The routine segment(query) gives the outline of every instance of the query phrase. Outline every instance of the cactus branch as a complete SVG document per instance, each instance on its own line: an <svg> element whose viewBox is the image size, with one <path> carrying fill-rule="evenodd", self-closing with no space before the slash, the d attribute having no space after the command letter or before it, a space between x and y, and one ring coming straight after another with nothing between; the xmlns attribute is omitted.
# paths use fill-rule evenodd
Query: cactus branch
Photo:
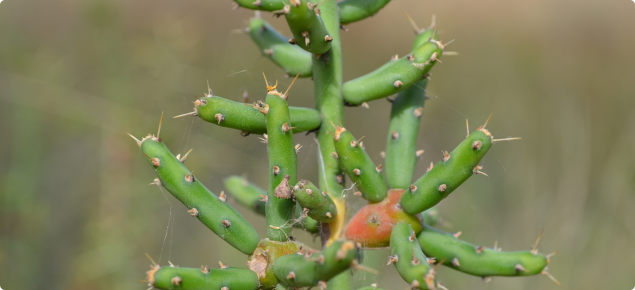
<svg viewBox="0 0 635 290"><path fill-rule="evenodd" d="M196 217L217 235L234 247L245 254L251 254L258 244L259 236L255 230L236 210L213 194L195 178L193 174L173 155L159 138L150 135L141 141L140 149L153 167L161 185L186 206L190 211L191 215Z"/></svg>
<svg viewBox="0 0 635 290"><path fill-rule="evenodd" d="M423 251L427 256L434 257L439 261L444 260L444 265L468 274L484 277L489 276L524 276L540 274L544 271L550 261L545 255L538 253L532 253L532 251L503 252L498 249L487 248L480 246L476 246L458 239L455 235L438 230L426 225L423 230L417 237L420 245Z"/></svg>
<svg viewBox="0 0 635 290"><path fill-rule="evenodd" d="M436 164L432 169L416 181L403 195L401 201L404 211L411 214L415 214L423 211L437 204L446 197L471 176L477 173L480 168L479 162L488 151L492 144L492 136L486 129L480 128L471 134L450 153L445 152L441 161Z"/></svg>
<svg viewBox="0 0 635 290"><path fill-rule="evenodd" d="M292 198L291 185L297 183L297 155L295 151L288 105L286 99L287 95L280 93L273 88L268 89L265 104L270 108L265 115L268 135L267 150L269 161L269 186L266 206L267 232L269 239L276 241L286 241L291 231L291 226L290 222L294 215L296 203Z"/></svg>
<svg viewBox="0 0 635 290"><path fill-rule="evenodd" d="M390 61L374 71L362 76L344 83L342 89L342 93L345 101L353 105L360 105L364 102L386 97L402 91L418 81L424 78L429 71L442 55L443 47L440 42L432 41L428 41L420 46L411 54L399 59Z"/></svg>
<svg viewBox="0 0 635 290"><path fill-rule="evenodd" d="M235 129L252 134L263 134L267 132L265 121L265 116L260 112L265 110L265 104L260 102L253 105L232 101L221 97L210 95L195 102L195 113L190 115L196 115L206 121L219 126ZM289 113L292 123L296 127L292 133L297 133L314 130L320 127L321 123L320 111L308 108L289 107Z"/></svg>
<svg viewBox="0 0 635 290"><path fill-rule="evenodd" d="M147 272L147 279L150 286L159 289L182 289L186 290L209 289L233 289L256 290L259 285L256 273L246 269L227 267L220 269L211 269L205 265L198 268L162 267L156 264L151 270Z"/></svg>
<svg viewBox="0 0 635 290"><path fill-rule="evenodd" d="M326 223L334 221L338 213L336 206L332 199L327 195L325 191L322 191L309 181L305 180L300 180L294 187L294 194L295 198L302 208L307 212L308 216L318 221Z"/></svg>
<svg viewBox="0 0 635 290"><path fill-rule="evenodd" d="M371 159L362 147L361 143L354 138L352 134L342 127L337 127L333 137L335 144L337 159L340 165L362 193L362 197L366 199L372 203L376 203L382 201L386 197L387 187L381 172L381 167L375 166Z"/></svg>
<svg viewBox="0 0 635 290"><path fill-rule="evenodd" d="M343 25L359 21L374 15L386 5L391 1L389 0L345 0L338 3L340 14L340 20Z"/></svg>
<svg viewBox="0 0 635 290"><path fill-rule="evenodd" d="M393 228L390 240L390 254L388 263L394 264L397 270L403 279L414 288L425 289L435 289L436 285L434 272L428 262L428 258L424 254L421 249L417 240L415 231L406 223L399 223Z"/></svg>
<svg viewBox="0 0 635 290"><path fill-rule="evenodd" d="M288 42L289 38L282 35L264 20L259 17L253 17L249 23L249 32L252 39L258 46L262 53L285 71L289 75L295 75L299 74L300 77L308 77L312 76L312 65L311 54L297 46L293 45Z"/></svg>

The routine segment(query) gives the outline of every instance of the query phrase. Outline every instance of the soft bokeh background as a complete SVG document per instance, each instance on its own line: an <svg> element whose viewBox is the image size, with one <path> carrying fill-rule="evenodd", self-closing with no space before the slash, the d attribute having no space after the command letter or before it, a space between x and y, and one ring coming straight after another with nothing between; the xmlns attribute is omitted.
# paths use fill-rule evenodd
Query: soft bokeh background
<svg viewBox="0 0 635 290"><path fill-rule="evenodd" d="M241 30L254 12L243 9L233 10L231 1L7 0L0 3L0 286L4 289L147 289L142 281L149 264L145 252L164 265L169 261L182 266L216 265L218 259L232 266L245 267L245 256L227 245L185 212L186 208L166 192L148 184L155 177L127 131L137 136L156 132L161 112L166 112L161 136L175 154L195 149L186 163L215 194L222 190L222 179L233 174L244 174L255 183L266 186L266 148L253 136L242 138L237 132L215 126L195 118L172 119L168 117L191 111L196 95L201 96L209 84L217 95L238 101L246 89L253 99L263 99L265 90L261 71L284 88L291 82L261 54ZM505 250L529 249L542 229L541 252L560 251L548 269L564 286L559 288L546 277L496 278L486 287L479 278L442 268L438 277L449 289L631 289L635 286L635 76L635 4L630 0L542 0L424 1L394 1L374 17L349 26L349 32L342 32L346 80L368 72L386 62L392 55L408 53L414 34L403 12L408 11L422 28L428 25L432 14L436 14L441 39L460 56L447 56L433 70L418 146L426 151L415 176L464 138L466 117L473 129L493 113L488 127L496 137L523 136L523 140L496 144L483 161L488 177L475 176L440 205L445 231L463 231L463 239L491 247L495 241ZM370 102L370 109L346 108L346 126L357 136L365 136L366 148L378 164L385 143L389 103L382 100ZM367 253L368 262L381 270L382 275L360 274L359 286L376 282L389 289L407 288L392 266L382 266L387 252ZM304 145L300 155L300 176L316 180L316 146L312 136L297 136L296 141ZM310 80L301 80L291 89L291 105L313 107L313 91ZM238 210L265 236L265 220L237 205ZM271 19L273 24L289 36L284 19ZM295 237L316 246L311 236L296 230ZM351 198L353 209L361 204Z"/></svg>

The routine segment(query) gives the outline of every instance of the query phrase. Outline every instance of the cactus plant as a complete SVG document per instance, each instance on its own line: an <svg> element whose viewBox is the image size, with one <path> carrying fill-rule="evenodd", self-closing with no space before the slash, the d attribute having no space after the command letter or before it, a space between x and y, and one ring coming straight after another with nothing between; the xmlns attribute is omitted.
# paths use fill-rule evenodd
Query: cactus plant
<svg viewBox="0 0 635 290"><path fill-rule="evenodd" d="M471 275L486 277L501 276L549 275L546 271L550 256L539 253L535 247L529 251L507 252L472 245L458 239L460 234L448 234L433 228L440 216L435 206L471 176L482 173L479 162L497 140L490 134L485 124L470 134L451 152L443 152L440 163L430 165L428 172L413 182L416 163L423 151L414 149L422 115L429 72L443 55L444 45L437 38L435 25L421 30L415 26L416 35L411 53L401 58L396 57L376 70L358 78L343 83L340 26L361 20L378 12L389 0L274 0L235 0L237 5L258 11L246 29L260 51L288 74L313 78L316 109L288 106L293 83L282 93L264 77L265 85L260 96L265 100L249 104L236 102L214 95L210 89L204 98L196 100L194 111L176 117L197 117L219 126L239 130L243 136L258 134L267 147L269 183L265 190L241 177L231 176L225 180L225 188L241 204L266 217L268 236L262 240L251 225L228 203L224 191L217 196L204 187L183 164L187 156L173 155L162 141L159 133L135 140L157 175L154 184L164 187L187 207L189 212L222 239L248 256L248 269L229 268L221 263L221 269L164 267L154 264L146 279L151 287L162 289L293 289L318 286L322 289L351 289L350 269L364 269L359 260L359 253L375 248L390 247L389 261L412 289L443 289L436 276L437 267L443 265ZM365 150L363 142L343 127L343 106L367 106L368 102L398 94L392 102L384 165L375 165ZM303 179L298 182L297 161L298 145L294 144L293 133L315 132L317 136L319 178L316 183ZM345 173L368 203L356 213L350 213L344 197ZM322 236L323 249L313 249L289 237L292 225ZM292 38L286 38L260 17L261 11L272 12L274 16L284 16L293 34ZM376 289L374 284L359 289Z"/></svg>

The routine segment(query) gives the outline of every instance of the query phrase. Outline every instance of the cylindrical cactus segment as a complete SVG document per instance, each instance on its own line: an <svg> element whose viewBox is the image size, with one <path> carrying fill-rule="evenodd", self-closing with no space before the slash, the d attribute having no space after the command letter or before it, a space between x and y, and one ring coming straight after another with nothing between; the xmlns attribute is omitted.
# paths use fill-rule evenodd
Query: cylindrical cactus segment
<svg viewBox="0 0 635 290"><path fill-rule="evenodd" d="M548 264L549 260L546 256L535 251L502 252L497 249L486 248L481 246L477 246L461 240L452 234L443 232L426 225L423 230L417 237L419 243L423 251L427 256L435 258L437 262L444 261L444 265L468 274L484 277L491 276L525 276L541 274Z"/></svg>
<svg viewBox="0 0 635 290"><path fill-rule="evenodd" d="M357 250L353 242L349 241L337 241L328 246L322 253L300 253L283 256L277 259L274 265L274 272L278 278L283 284L296 287L312 287L323 281L325 282L349 268L355 259Z"/></svg>
<svg viewBox="0 0 635 290"><path fill-rule="evenodd" d="M217 235L234 247L245 254L251 254L258 244L259 236L255 230L235 209L212 193L192 175L190 171L170 152L163 142L152 136L141 141L140 147L155 171L161 185L188 208L191 215L196 217Z"/></svg>
<svg viewBox="0 0 635 290"><path fill-rule="evenodd" d="M205 98L195 101L195 110L194 114L206 121L220 126L235 129L253 134L262 134L267 133L265 121L265 116L258 111L265 105L261 103L251 104L247 104L233 101L217 96L208 95ZM294 134L319 128L321 124L321 116L319 111L310 108L290 107L289 112L292 124L296 127L293 131Z"/></svg>
<svg viewBox="0 0 635 290"><path fill-rule="evenodd" d="M245 178L238 176L230 176L225 181L225 187L232 196L242 205L253 210L257 213L265 217L265 207L266 205L265 200L267 197L267 192L246 180ZM303 229L311 233L319 233L318 222L308 216L302 217L302 208L298 203L297 205L295 214L296 222L292 223L294 227Z"/></svg>
<svg viewBox="0 0 635 290"><path fill-rule="evenodd" d="M293 192L296 200L304 210L305 208L308 216L320 222L329 223L335 220L337 215L337 209L335 204L325 191L322 191L309 181L303 179L296 184L293 188Z"/></svg>
<svg viewBox="0 0 635 290"><path fill-rule="evenodd" d="M270 11L274 11L283 9L285 4L284 1L278 0L233 0L240 6L249 9L255 10Z"/></svg>
<svg viewBox="0 0 635 290"><path fill-rule="evenodd" d="M293 45L288 42L289 38L282 35L264 20L258 16L250 20L249 27L249 32L253 41L257 44L263 54L269 58L280 67L289 75L299 75L299 77L310 77L312 74L312 65L311 54L297 46Z"/></svg>
<svg viewBox="0 0 635 290"><path fill-rule="evenodd" d="M269 164L269 186L267 196L266 208L267 232L269 239L276 241L286 241L291 231L291 221L294 216L296 203L292 198L292 193L291 186L297 182L297 155L295 151L292 131L293 127L289 115L289 110L286 99L286 94L282 94L273 89L267 93L265 104L268 109L265 113L268 136L267 149Z"/></svg>
<svg viewBox="0 0 635 290"><path fill-rule="evenodd" d="M359 21L374 15L386 5L391 1L389 0L345 0L338 3L340 14L340 21L343 25Z"/></svg>
<svg viewBox="0 0 635 290"><path fill-rule="evenodd" d="M425 100L425 91L428 79L425 79L418 82L414 85L399 93L398 97L393 101L392 106L387 140L385 160L386 179L389 187L395 189L406 189L410 186L413 176L417 161L424 151L417 151L415 147Z"/></svg>
<svg viewBox="0 0 635 290"><path fill-rule="evenodd" d="M412 214L416 214L428 209L437 204L457 188L471 176L480 172L479 162L488 151L493 143L493 137L486 129L480 128L471 134L450 153L444 152L442 160L435 165L432 169L416 181L410 187L404 194L401 199L401 204L405 212Z"/></svg>
<svg viewBox="0 0 635 290"><path fill-rule="evenodd" d="M259 288L258 278L255 272L246 269L230 267L219 269L211 269L206 266L198 268L162 267L157 265L147 272L147 278L149 285L157 289L179 289L190 290L213 289L234 289L255 290Z"/></svg>
<svg viewBox="0 0 635 290"><path fill-rule="evenodd" d="M336 154L332 154L332 158L336 158L340 165L362 193L362 197L373 203L381 202L386 197L387 191L387 186L382 174L381 166L375 166L371 159L362 147L362 144L355 139L352 134L342 127L335 127L334 139Z"/></svg>
<svg viewBox="0 0 635 290"><path fill-rule="evenodd" d="M408 223L399 223L392 230L390 242L390 254L388 264L394 264L397 270L403 279L414 288L423 289L435 289L436 285L435 280L435 272L429 264L426 255L422 252L421 247L417 241L415 232Z"/></svg>
<svg viewBox="0 0 635 290"><path fill-rule="evenodd" d="M224 180L224 186L233 197L242 205L255 211L255 212L264 216L265 214L265 204L264 199L266 196L266 191L265 191L253 184L248 181L243 177L239 176L231 176Z"/></svg>
<svg viewBox="0 0 635 290"><path fill-rule="evenodd" d="M397 97L392 103L391 115L390 120L387 141L385 161L386 179L390 188L395 188L406 189L410 186L413 176L417 161L423 152L415 149L416 142L426 97L425 92L428 83L428 79L424 78L399 93ZM412 49L413 53L417 48L433 39L435 32L433 27L417 32Z"/></svg>
<svg viewBox="0 0 635 290"><path fill-rule="evenodd" d="M326 28L319 14L320 10L317 7L320 1L310 0L289 0L289 4L287 4L279 14L284 14L290 29L294 37L293 42L303 49L314 54L322 54L329 50L333 39Z"/></svg>
<svg viewBox="0 0 635 290"><path fill-rule="evenodd" d="M424 78L432 67L442 55L443 48L440 42L433 41L429 41L420 46L410 54L398 60L392 60L374 71L362 76L344 83L342 89L343 98L348 103L354 105L359 105L365 102L389 96L402 91L418 81Z"/></svg>

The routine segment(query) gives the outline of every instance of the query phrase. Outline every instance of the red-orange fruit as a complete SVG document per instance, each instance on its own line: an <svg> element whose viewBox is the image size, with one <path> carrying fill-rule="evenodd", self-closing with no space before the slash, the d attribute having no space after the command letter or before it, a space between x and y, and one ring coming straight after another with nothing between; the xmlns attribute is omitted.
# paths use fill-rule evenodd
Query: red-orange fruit
<svg viewBox="0 0 635 290"><path fill-rule="evenodd" d="M409 223L415 232L418 233L422 230L422 223L416 216L405 213L401 208L399 202L405 190L401 189L392 189L388 191L388 196L381 203L369 204L360 209L347 224L345 232L346 238L353 241L361 243L363 247L384 247L389 246L391 232L393 227L400 222L404 222Z"/></svg>

